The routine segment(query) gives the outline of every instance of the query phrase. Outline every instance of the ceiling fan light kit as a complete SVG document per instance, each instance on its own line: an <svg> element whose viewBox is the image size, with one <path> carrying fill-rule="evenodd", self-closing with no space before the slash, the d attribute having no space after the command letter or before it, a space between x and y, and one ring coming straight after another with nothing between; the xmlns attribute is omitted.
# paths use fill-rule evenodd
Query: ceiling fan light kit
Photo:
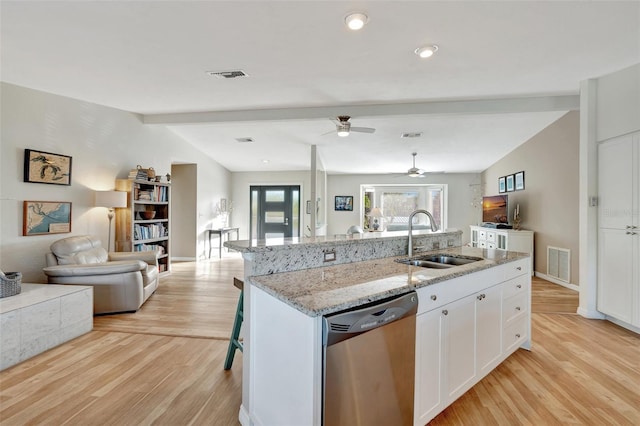
<svg viewBox="0 0 640 426"><path fill-rule="evenodd" d="M365 14L360 12L354 12L356 13L351 13L345 17L345 22L347 26L350 30L356 31L362 29L368 22L369 17Z"/></svg>
<svg viewBox="0 0 640 426"><path fill-rule="evenodd" d="M428 58L432 56L438 50L438 46L436 45L426 45L416 49L414 52L417 55L421 58Z"/></svg>
<svg viewBox="0 0 640 426"><path fill-rule="evenodd" d="M407 173L408 177L420 178L424 177L424 170L417 168L416 169L415 160L417 153L415 152L412 153L413 159L413 167L408 170Z"/></svg>

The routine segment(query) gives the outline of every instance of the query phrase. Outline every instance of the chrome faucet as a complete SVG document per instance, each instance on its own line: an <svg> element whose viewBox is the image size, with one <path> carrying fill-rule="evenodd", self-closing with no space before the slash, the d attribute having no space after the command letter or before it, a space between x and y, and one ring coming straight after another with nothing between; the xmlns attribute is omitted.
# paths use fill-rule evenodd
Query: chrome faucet
<svg viewBox="0 0 640 426"><path fill-rule="evenodd" d="M431 213L424 209L417 209L410 214L408 221L408 256L412 256L413 254L412 228L414 216L419 213L423 213L427 215L430 220L431 230L434 232L438 231L438 227Z"/></svg>

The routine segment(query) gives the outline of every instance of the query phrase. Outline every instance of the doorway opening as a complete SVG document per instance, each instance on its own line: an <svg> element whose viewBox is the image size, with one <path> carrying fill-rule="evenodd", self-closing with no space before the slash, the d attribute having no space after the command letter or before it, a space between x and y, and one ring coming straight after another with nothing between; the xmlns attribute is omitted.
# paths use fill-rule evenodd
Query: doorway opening
<svg viewBox="0 0 640 426"><path fill-rule="evenodd" d="M279 186L250 186L250 239L262 239L300 237L300 186L277 185Z"/></svg>

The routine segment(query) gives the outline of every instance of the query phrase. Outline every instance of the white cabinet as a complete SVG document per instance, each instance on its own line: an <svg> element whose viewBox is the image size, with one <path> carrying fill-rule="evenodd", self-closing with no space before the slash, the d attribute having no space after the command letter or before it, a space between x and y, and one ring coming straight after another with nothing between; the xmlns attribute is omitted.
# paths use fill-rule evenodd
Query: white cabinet
<svg viewBox="0 0 640 426"><path fill-rule="evenodd" d="M445 318L443 322L444 327L443 338L443 354L445 374L444 381L444 395L447 400L455 400L465 392L469 387L476 375L475 364L475 331L476 327L475 314L475 297L472 295L443 306L441 313Z"/></svg>
<svg viewBox="0 0 640 426"><path fill-rule="evenodd" d="M530 278L527 258L478 273L418 289L419 306L416 327L416 382L414 408L414 425L424 425L484 377L519 347L530 348Z"/></svg>
<svg viewBox="0 0 640 426"><path fill-rule="evenodd" d="M597 306L599 311L613 318L640 328L640 242L640 133L618 137L598 144L599 173L598 248L598 287Z"/></svg>
<svg viewBox="0 0 640 426"><path fill-rule="evenodd" d="M527 230L516 230L488 228L470 225L471 239L471 246L476 247L490 249L496 249L514 251L530 254L530 269L532 276L534 272L534 232Z"/></svg>
<svg viewBox="0 0 640 426"><path fill-rule="evenodd" d="M435 309L417 316L416 329L416 349L414 413L414 425L424 425L446 407L442 392L444 375L442 354L443 350L443 322L445 318L440 309Z"/></svg>
<svg viewBox="0 0 640 426"><path fill-rule="evenodd" d="M476 356L478 373L483 376L492 370L499 363L502 352L501 332L502 328L502 285L497 285L475 295L476 301Z"/></svg>

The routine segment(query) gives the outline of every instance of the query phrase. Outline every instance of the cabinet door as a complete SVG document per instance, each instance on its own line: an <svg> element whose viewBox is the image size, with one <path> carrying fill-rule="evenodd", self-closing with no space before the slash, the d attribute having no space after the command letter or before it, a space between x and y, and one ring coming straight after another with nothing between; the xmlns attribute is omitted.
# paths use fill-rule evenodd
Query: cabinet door
<svg viewBox="0 0 640 426"><path fill-rule="evenodd" d="M442 396L442 378L443 374L442 363L442 353L443 317L440 309L436 309L417 316L416 323L416 347L414 421L415 426L423 426L444 409L445 405Z"/></svg>
<svg viewBox="0 0 640 426"><path fill-rule="evenodd" d="M502 285L497 285L481 292L476 295L476 361L479 374L483 376L489 372L499 363L502 352L502 344L501 340L502 332L502 320L501 316L502 308Z"/></svg>
<svg viewBox="0 0 640 426"><path fill-rule="evenodd" d="M627 135L599 144L598 149L598 160L599 212L598 216L599 228L622 229L632 225L632 214L634 205L633 188L633 171L634 155L632 135Z"/></svg>
<svg viewBox="0 0 640 426"><path fill-rule="evenodd" d="M461 395L469 388L469 384L473 382L476 375L475 364L475 311L476 295L471 295L443 307L440 311L444 317L444 343L443 350L444 354L445 374L444 382L445 388L445 398L449 401L453 401Z"/></svg>
<svg viewBox="0 0 640 426"><path fill-rule="evenodd" d="M633 271L634 261L637 262L637 258L634 259L634 243L638 236L628 234L626 230L610 229L600 229L599 236L599 250L598 287L597 306L599 311L627 323L631 323L633 315L633 298L634 294Z"/></svg>

